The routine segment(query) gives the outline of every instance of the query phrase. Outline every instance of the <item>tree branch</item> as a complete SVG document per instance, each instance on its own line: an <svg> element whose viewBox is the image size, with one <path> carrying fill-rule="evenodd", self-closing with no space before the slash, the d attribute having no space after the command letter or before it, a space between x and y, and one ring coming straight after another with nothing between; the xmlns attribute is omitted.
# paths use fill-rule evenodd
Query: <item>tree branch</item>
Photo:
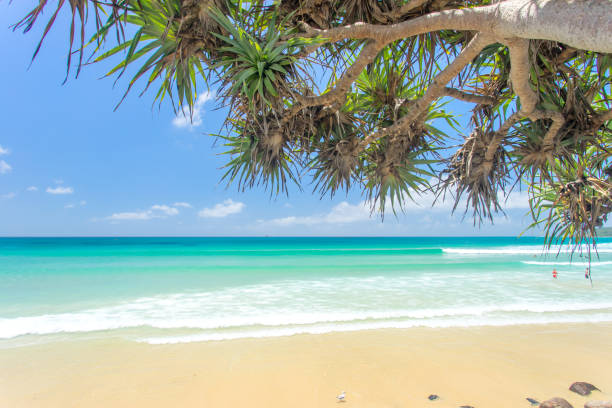
<svg viewBox="0 0 612 408"><path fill-rule="evenodd" d="M336 83L334 88L321 95L304 97L296 95L297 103L286 112L284 113L279 125L281 127L288 123L297 113L306 108L315 106L330 105L341 102L348 92L352 84L367 65L373 61L384 46L375 41L371 41L364 46L361 52L353 64L347 69Z"/></svg>
<svg viewBox="0 0 612 408"><path fill-rule="evenodd" d="M486 11L490 14L492 10L479 10L484 8L479 8L455 10L445 10L424 15L404 22L388 25L369 24L360 22L348 25L326 29L316 29L302 21L298 26L305 32L295 35L305 37L321 37L326 42L335 42L348 39L375 39L385 44L401 39L444 29L450 29L466 31L480 31L487 28L485 21Z"/></svg>
<svg viewBox="0 0 612 408"><path fill-rule="evenodd" d="M347 69L336 83L334 88L321 95L309 97L303 97L299 99L300 109L307 107L323 105L327 105L337 101L346 96L352 84L366 67L369 64L375 59L379 52L385 46L375 41L371 41L363 47L361 52L353 64Z"/></svg>
<svg viewBox="0 0 612 408"><path fill-rule="evenodd" d="M510 74L510 78L512 85L512 89L519 98L521 103L521 110L518 112L523 116L529 116L535 109L539 99L536 93L531 89L530 82L530 70L529 47L529 41L521 39L514 39L505 41L510 51L510 63L511 67Z"/></svg>
<svg viewBox="0 0 612 408"><path fill-rule="evenodd" d="M375 39L386 44L404 38L441 30L477 31L499 38L541 39L561 42L578 49L607 53L612 53L612 3L608 0L586 0L578 1L556 0L506 0L491 5L461 9L445 10L428 14L396 24L382 25L359 23L322 30L313 28L302 22L301 27L304 32L300 36L313 37L320 36L328 42L334 42L346 39Z"/></svg>
<svg viewBox="0 0 612 408"><path fill-rule="evenodd" d="M601 113L597 115L594 121L595 127L598 128L602 126L608 121L612 120L612 109L608 110L608 111Z"/></svg>
<svg viewBox="0 0 612 408"><path fill-rule="evenodd" d="M542 141L542 151L553 151L555 146L556 137L559 131L565 122L564 116L560 112L538 110L530 115L530 119L534 120L543 119L551 119L552 122L545 135Z"/></svg>
<svg viewBox="0 0 612 408"><path fill-rule="evenodd" d="M446 87L444 90L444 94L447 96L462 100L468 102L479 104L488 105L492 105L496 102L495 98L489 97L489 96L473 94L460 90L454 88Z"/></svg>
<svg viewBox="0 0 612 408"><path fill-rule="evenodd" d="M388 17L393 20L397 20L409 12L417 8L424 6L429 0L412 0L407 3L403 4L400 8L397 8L385 14Z"/></svg>
<svg viewBox="0 0 612 408"><path fill-rule="evenodd" d="M493 39L481 34L477 34L450 64L447 65L433 80L422 97L413 101L409 112L392 125L369 135L361 142L362 147L365 147L376 140L386 136L400 134L405 128L409 127L420 114L436 99L445 95L446 84L458 74L469 63L478 55L485 46L493 42Z"/></svg>
<svg viewBox="0 0 612 408"><path fill-rule="evenodd" d="M505 138L507 134L511 127L521 119L522 115L516 112L506 119L506 120L495 133L485 153L484 162L488 164L482 167L484 171L482 172L487 174L492 167L492 162L499 146Z"/></svg>
<svg viewBox="0 0 612 408"><path fill-rule="evenodd" d="M506 42L510 51L510 62L511 66L510 77L514 91L520 99L521 104L521 108L518 114L522 116L528 117L532 120L545 119L552 119L552 123L545 135L542 142L542 149L545 151L550 151L554 149L555 141L558 132L566 121L561 113L553 111L536 110L537 103L539 102L539 97L531 88L530 74L529 41L522 39L513 39Z"/></svg>
<svg viewBox="0 0 612 408"><path fill-rule="evenodd" d="M301 97L296 95L297 103L284 113L279 125L281 127L288 123L297 113L306 108L314 106L331 105L335 103L341 103L343 98L345 97L353 83L365 68L369 64L375 59L379 52L384 46L375 41L371 41L364 46L356 60L344 73L336 83L335 87L322 95Z"/></svg>

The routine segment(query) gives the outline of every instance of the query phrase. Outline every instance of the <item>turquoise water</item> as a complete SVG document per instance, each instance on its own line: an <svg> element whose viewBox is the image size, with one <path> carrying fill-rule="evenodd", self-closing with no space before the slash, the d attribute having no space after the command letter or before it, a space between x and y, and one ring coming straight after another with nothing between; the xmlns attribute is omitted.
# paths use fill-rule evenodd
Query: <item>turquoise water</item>
<svg viewBox="0 0 612 408"><path fill-rule="evenodd" d="M576 253L572 259L562 250L560 256L543 254L540 238L265 238L0 238L0 348L40 342L60 341L68 338L114 336L142 342L165 343L216 340L383 328L472 326L479 325L543 324L557 322L612 322L612 240L603 240L599 246L599 258L592 262L593 287L584 277L585 261ZM552 279L552 268L559 270L559 279Z"/></svg>

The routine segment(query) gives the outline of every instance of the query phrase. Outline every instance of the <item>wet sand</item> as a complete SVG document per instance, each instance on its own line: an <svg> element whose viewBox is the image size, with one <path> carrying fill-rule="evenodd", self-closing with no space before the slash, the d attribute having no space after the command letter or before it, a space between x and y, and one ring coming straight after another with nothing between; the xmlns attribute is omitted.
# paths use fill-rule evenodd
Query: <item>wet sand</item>
<svg viewBox="0 0 612 408"><path fill-rule="evenodd" d="M565 398L578 408L591 399L612 399L612 324L583 324L430 329L426 328L379 330L284 337L166 345L141 344L113 338L101 340L73 340L0 350L0 407L21 408L52 407L301 407L338 407L335 396L345 390L347 397L343 407L417 407L448 408L470 405L476 408L531 407L525 398L531 397L541 401L556 396ZM583 398L567 389L574 380L591 382L603 390ZM428 401L429 394L439 394L440 400Z"/></svg>

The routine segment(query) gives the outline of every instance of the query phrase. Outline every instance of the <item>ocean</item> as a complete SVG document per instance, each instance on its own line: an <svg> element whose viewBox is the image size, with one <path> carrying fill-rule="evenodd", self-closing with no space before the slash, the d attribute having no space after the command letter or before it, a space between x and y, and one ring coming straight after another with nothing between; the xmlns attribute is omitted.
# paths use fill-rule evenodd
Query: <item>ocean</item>
<svg viewBox="0 0 612 408"><path fill-rule="evenodd" d="M591 265L593 285L585 277L585 258L576 253L571 257L565 248L545 255L541 238L488 237L480 238L360 238L282 238L161 238L0 238L0 349L64 340L116 337L130 341L161 344L389 328L494 326L524 324L612 322L612 239L602 239ZM552 278L553 267L558 271L558 279Z"/></svg>

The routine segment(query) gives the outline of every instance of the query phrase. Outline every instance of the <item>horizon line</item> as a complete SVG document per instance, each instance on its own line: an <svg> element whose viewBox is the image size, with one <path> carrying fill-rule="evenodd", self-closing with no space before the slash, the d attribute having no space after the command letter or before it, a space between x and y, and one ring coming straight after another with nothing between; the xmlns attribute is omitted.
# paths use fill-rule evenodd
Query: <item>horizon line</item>
<svg viewBox="0 0 612 408"><path fill-rule="evenodd" d="M0 235L0 239L13 238L489 238L493 237L514 238L544 238L544 236L532 235L437 235L274 235L267 234L263 235Z"/></svg>

